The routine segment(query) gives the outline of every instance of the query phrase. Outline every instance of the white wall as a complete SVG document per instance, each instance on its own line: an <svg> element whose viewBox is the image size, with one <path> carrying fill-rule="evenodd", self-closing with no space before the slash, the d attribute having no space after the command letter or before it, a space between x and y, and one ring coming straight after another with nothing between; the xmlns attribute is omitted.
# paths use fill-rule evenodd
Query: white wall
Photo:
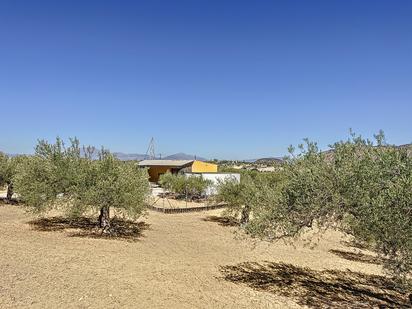
<svg viewBox="0 0 412 309"><path fill-rule="evenodd" d="M217 193L217 187L220 182L224 182L229 180L232 181L240 182L240 174L238 173L185 173L186 177L196 176L197 177L201 177L204 179L210 180L212 183L212 185L208 187L206 191L206 195L212 195Z"/></svg>

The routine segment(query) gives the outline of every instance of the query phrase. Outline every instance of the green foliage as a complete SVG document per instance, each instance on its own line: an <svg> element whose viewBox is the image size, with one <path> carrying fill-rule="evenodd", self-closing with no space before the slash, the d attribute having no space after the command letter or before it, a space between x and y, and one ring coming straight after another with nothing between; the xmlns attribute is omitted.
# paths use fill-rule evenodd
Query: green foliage
<svg viewBox="0 0 412 309"><path fill-rule="evenodd" d="M242 172L240 182L231 179L221 182L218 186L218 191L215 197L216 202L222 202L227 203L226 214L238 218L242 213L241 224L247 223L249 215L252 211L255 216L261 214L260 207L264 207L264 202L276 196L282 182L282 174L278 173L260 173L256 171Z"/></svg>
<svg viewBox="0 0 412 309"><path fill-rule="evenodd" d="M348 140L339 142L331 146L332 152L322 153L315 144L305 139L305 145L300 145L298 154L290 147L291 154L278 173L280 181L274 182L267 180L246 178L239 184L226 184L218 191L221 199L229 203L229 208L235 211L247 206L252 214L250 222L245 226L246 230L253 235L268 239L277 239L281 237L292 237L313 226L323 229L330 227L340 228L354 236L357 240L366 242L379 253L387 258L386 268L390 273L403 278L412 272L412 159L407 150L387 145L382 131L375 137L376 143L363 139L352 134Z"/></svg>
<svg viewBox="0 0 412 309"><path fill-rule="evenodd" d="M185 178L187 178L183 175L175 175L169 172L164 174L160 175L159 182L160 185L165 189L171 192L173 192L179 194L184 194L185 192L185 182L186 184Z"/></svg>
<svg viewBox="0 0 412 309"><path fill-rule="evenodd" d="M51 144L43 140L39 141L35 149L35 155L27 158L18 165L15 180L15 187L22 200L36 212L42 212L49 209L54 206L68 204L68 199L73 197L81 170L80 165L81 161L79 143L77 139L71 140L71 145L66 148L62 140L57 138L55 144Z"/></svg>
<svg viewBox="0 0 412 309"><path fill-rule="evenodd" d="M103 150L100 155L100 159L95 161L87 160L82 160L78 181L73 196L74 200L74 204L70 211L74 214L81 214L90 209L98 210L104 207L112 207L123 213L133 217L137 217L144 211L146 204L146 199L149 193L149 186L147 178L147 173L144 169L140 169L134 162L122 162L113 157L114 156Z"/></svg>
<svg viewBox="0 0 412 309"><path fill-rule="evenodd" d="M45 141L39 141L34 156L28 157L19 164L15 181L16 190L26 205L36 212L43 212L55 207L64 207L71 215L80 215L91 210L113 207L128 215L136 217L144 211L146 198L149 193L149 185L146 171L139 169L134 163L124 163L116 159L108 152L102 149L97 160L92 160L94 148L90 147L82 149L85 155L81 155L81 150L77 139L70 140L70 144L67 148L60 139L56 139L56 143L50 144Z"/></svg>
<svg viewBox="0 0 412 309"><path fill-rule="evenodd" d="M14 180L16 176L17 172L17 166L26 158L22 156L10 157L0 152L0 187L8 186L7 187L6 201L11 201L14 193Z"/></svg>
<svg viewBox="0 0 412 309"><path fill-rule="evenodd" d="M385 144L383 134L376 135L378 147L372 147L371 143L356 137L350 142L334 144L334 148L336 152L334 163L335 173L340 188L339 195L342 199L341 205L346 230L359 239L370 243L378 252L387 257L386 269L397 276L410 274L412 267L412 157L408 154L408 150L391 147Z"/></svg>
<svg viewBox="0 0 412 309"><path fill-rule="evenodd" d="M316 144L306 140L306 146L300 144L299 148L301 151L299 155L295 156L293 148L291 151L291 156L284 164L282 172L283 176L283 182L281 187L277 191L271 190L267 191L269 187L262 187L261 195L266 195L268 203L263 202L259 209L262 213L257 214L257 219L247 228L251 233L271 239L289 236L295 236L305 228L311 228L315 222L320 226L326 226L333 221L337 207L340 203L339 198L335 191L338 185L335 181L331 166L327 161L324 154L320 152Z"/></svg>
<svg viewBox="0 0 412 309"><path fill-rule="evenodd" d="M25 158L23 156L9 157L5 154L1 152L0 153L0 186L2 186L10 184L15 176L17 172L17 168L18 164Z"/></svg>
<svg viewBox="0 0 412 309"><path fill-rule="evenodd" d="M196 198L203 196L208 186L211 185L211 181L204 179L200 176L194 175L190 176L180 175L174 175L170 173L166 173L161 175L159 180L159 184L165 189L176 194L180 195L181 197L186 196L191 199Z"/></svg>
<svg viewBox="0 0 412 309"><path fill-rule="evenodd" d="M0 153L0 187L2 187L6 185L11 181L12 175L13 174L10 167L10 163L11 159L5 154L1 152Z"/></svg>
<svg viewBox="0 0 412 309"><path fill-rule="evenodd" d="M206 190L212 183L210 180L205 179L200 176L190 176L185 178L187 193L189 197L199 197L204 195Z"/></svg>

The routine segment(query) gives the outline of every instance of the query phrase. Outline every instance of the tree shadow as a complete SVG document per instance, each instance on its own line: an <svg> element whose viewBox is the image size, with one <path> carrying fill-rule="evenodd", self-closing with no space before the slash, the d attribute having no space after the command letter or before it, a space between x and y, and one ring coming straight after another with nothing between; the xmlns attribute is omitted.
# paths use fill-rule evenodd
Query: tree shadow
<svg viewBox="0 0 412 309"><path fill-rule="evenodd" d="M317 308L411 308L407 292L398 286L395 281L384 276L372 275L349 271L328 270L318 271L289 264L266 262L262 263L252 262L246 262L233 266L222 266L220 270L225 280L238 284L244 284L254 289L272 293L277 295L291 298L301 305Z"/></svg>
<svg viewBox="0 0 412 309"><path fill-rule="evenodd" d="M358 249L365 250L371 249L371 247L366 243L354 240L349 240L351 241L341 241L341 244L345 246L354 248Z"/></svg>
<svg viewBox="0 0 412 309"><path fill-rule="evenodd" d="M211 216L210 216L206 216L208 217L202 218L203 221L209 222L213 222L217 223L222 226L239 226L239 221L236 219L232 217Z"/></svg>
<svg viewBox="0 0 412 309"><path fill-rule="evenodd" d="M336 250L332 249L328 251L338 256L347 260L358 262L380 265L384 264L384 259L379 257L359 252L359 253L340 250Z"/></svg>
<svg viewBox="0 0 412 309"><path fill-rule="evenodd" d="M149 229L150 225L144 222L137 222L115 217L110 220L111 225L109 233L103 233L101 228L100 228L96 219L85 217L72 218L58 217L51 217L49 218L41 218L28 222L36 231L58 231L75 230L68 233L69 237L100 238L98 239L115 239L131 241L137 241L143 236L142 231Z"/></svg>
<svg viewBox="0 0 412 309"><path fill-rule="evenodd" d="M5 197L0 197L0 203L5 204L14 205L18 205L18 201L17 199L13 198L10 200Z"/></svg>

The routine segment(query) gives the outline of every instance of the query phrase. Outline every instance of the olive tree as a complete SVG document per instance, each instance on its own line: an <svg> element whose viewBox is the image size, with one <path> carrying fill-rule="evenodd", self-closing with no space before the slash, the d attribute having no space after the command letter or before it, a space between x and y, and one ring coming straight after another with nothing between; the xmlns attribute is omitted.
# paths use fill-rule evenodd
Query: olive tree
<svg viewBox="0 0 412 309"><path fill-rule="evenodd" d="M175 175L169 172L166 173L159 176L159 183L161 187L168 191L181 194L180 193L184 192L185 186L185 180L183 175Z"/></svg>
<svg viewBox="0 0 412 309"><path fill-rule="evenodd" d="M188 197L191 199L197 198L203 196L206 190L212 183L211 181L203 178L203 177L196 175L184 176L186 175L175 175L171 173L166 173L160 176L159 183L163 188L180 196Z"/></svg>
<svg viewBox="0 0 412 309"><path fill-rule="evenodd" d="M69 147L66 147L61 139L57 138L54 144L49 143L43 140L39 141L35 149L35 154L25 159L18 165L15 180L15 187L22 201L35 212L43 212L53 207L69 204L71 198L80 174L79 165L81 160L79 143L77 139L72 139Z"/></svg>
<svg viewBox="0 0 412 309"><path fill-rule="evenodd" d="M192 176L185 177L185 194L191 198L196 198L204 196L205 193L207 189L211 184L212 186L212 181L207 179L205 179L201 176L195 175L190 175Z"/></svg>
<svg viewBox="0 0 412 309"><path fill-rule="evenodd" d="M122 213L135 218L142 214L146 206L146 199L150 191L149 187L148 176L146 170L140 168L132 162L121 162L108 152L103 150L99 155L99 159L94 161L88 160L84 160L81 164L79 180L73 192L74 205L71 211L76 214L83 213L90 209L95 209L100 212L99 219L99 224L105 231L110 229L110 208L113 208Z"/></svg>
<svg viewBox="0 0 412 309"><path fill-rule="evenodd" d="M234 179L229 179L219 182L217 189L217 193L214 198L216 202L222 202L227 204L226 214L236 218L240 216L240 225L244 227L248 224L252 213L255 216L262 212L260 208L264 205L263 201L267 201L267 199L276 196L275 192L279 190L282 177L281 173L261 173L253 171L243 172L241 176L240 182ZM271 195L267 193L271 191Z"/></svg>
<svg viewBox="0 0 412 309"><path fill-rule="evenodd" d="M360 138L355 138L349 142L341 142L334 145L335 157L333 161L341 202L339 211L343 214L344 229L360 240L366 242L387 258L385 264L386 269L393 274L405 277L412 269L412 158L409 154L407 149L394 147L386 144L382 132L376 136L376 148L370 141L366 141Z"/></svg>
<svg viewBox="0 0 412 309"><path fill-rule="evenodd" d="M291 155L282 167L283 180L278 190L268 186L259 186L256 192L256 199L249 200L254 216L245 229L253 235L273 239L298 235L315 224L320 228L332 227L341 229L353 235L356 239L367 243L386 259L385 268L391 273L401 278L411 273L412 265L412 161L407 149L401 149L386 144L382 133L376 135L376 143L353 135L346 141L338 142L331 146L332 151L323 154L314 143L306 140L306 145L300 145L300 151L297 155L291 148Z"/></svg>
<svg viewBox="0 0 412 309"><path fill-rule="evenodd" d="M6 199L7 203L11 201L14 193L14 182L13 180L16 174L16 170L18 163L19 162L21 158L19 157L10 157L5 154L0 152L0 186L7 186Z"/></svg>
<svg viewBox="0 0 412 309"><path fill-rule="evenodd" d="M77 139L71 139L68 148L61 139L57 138L54 145L43 140L38 142L35 151L35 155L19 164L15 180L15 187L23 202L36 212L44 212L52 208L63 208L75 217L91 210L96 210L100 211L99 223L105 232L110 230L110 207L116 208L121 212L131 216L136 217L142 213L145 207L145 202L149 192L148 176L146 171L138 168L135 164L122 162L115 158L107 151L103 149L99 153L99 159L93 160L95 149L91 147L81 149Z"/></svg>

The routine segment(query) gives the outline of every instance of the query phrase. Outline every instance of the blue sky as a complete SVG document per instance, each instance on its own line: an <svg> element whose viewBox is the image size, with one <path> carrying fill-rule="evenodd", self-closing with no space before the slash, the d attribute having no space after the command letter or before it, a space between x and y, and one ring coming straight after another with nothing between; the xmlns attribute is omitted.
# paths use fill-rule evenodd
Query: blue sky
<svg viewBox="0 0 412 309"><path fill-rule="evenodd" d="M1 124L0 149L10 153L31 153L38 138L47 138L77 136L83 144L103 145L114 151L144 153L151 137L155 138L157 152L166 155L181 151L206 157L246 159L267 156L280 156L286 154L288 145L297 144L305 137L318 141L321 147L348 136L349 127L367 137L381 129L385 131L389 142L399 144L412 142L412 1L350 1L205 1L201 0L173 1L4 1L0 3L0 96Z"/></svg>

